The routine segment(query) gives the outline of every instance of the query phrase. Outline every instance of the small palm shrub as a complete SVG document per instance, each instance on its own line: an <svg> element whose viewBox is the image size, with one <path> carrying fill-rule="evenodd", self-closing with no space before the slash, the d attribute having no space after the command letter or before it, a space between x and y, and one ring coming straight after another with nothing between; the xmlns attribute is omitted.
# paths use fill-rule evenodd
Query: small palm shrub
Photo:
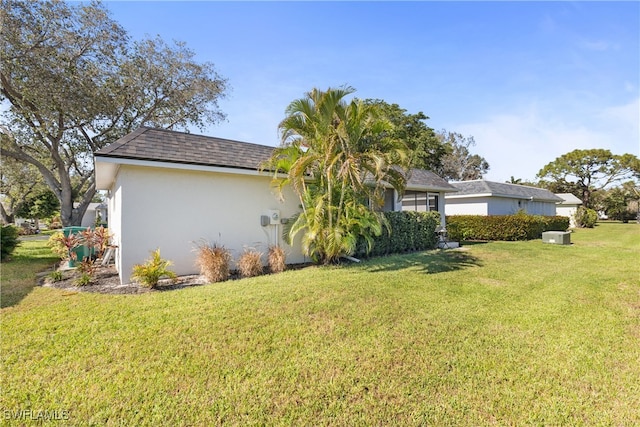
<svg viewBox="0 0 640 427"><path fill-rule="evenodd" d="M170 261L162 259L160 255L160 249L156 249L152 253L152 257L143 264L134 265L132 277L143 285L152 289L156 288L159 281L163 276L171 279L174 281L177 279L177 275L167 267L171 265Z"/></svg>
<svg viewBox="0 0 640 427"><path fill-rule="evenodd" d="M279 246L270 246L268 252L268 262L269 268L272 273L279 273L285 270L286 266L286 256L284 250Z"/></svg>
<svg viewBox="0 0 640 427"><path fill-rule="evenodd" d="M196 260L196 264L200 269L201 273L207 281L212 283L226 280L229 276L230 272L231 253L225 247L214 244L203 243L198 245L196 249L197 255Z"/></svg>
<svg viewBox="0 0 640 427"><path fill-rule="evenodd" d="M20 243L18 239L19 233L19 229L11 225L1 226L0 235L0 247L1 255L0 259L4 261L6 259L12 254L15 249Z"/></svg>
<svg viewBox="0 0 640 427"><path fill-rule="evenodd" d="M253 249L245 249L239 259L237 263L238 270L242 278L243 277L252 277L257 276L263 273L263 268L261 260L262 255L263 254Z"/></svg>

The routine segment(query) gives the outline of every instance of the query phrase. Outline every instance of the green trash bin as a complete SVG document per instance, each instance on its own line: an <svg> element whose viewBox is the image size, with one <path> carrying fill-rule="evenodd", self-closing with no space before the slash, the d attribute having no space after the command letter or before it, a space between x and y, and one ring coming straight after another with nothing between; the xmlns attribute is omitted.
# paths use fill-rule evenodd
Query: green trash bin
<svg viewBox="0 0 640 427"><path fill-rule="evenodd" d="M76 256L76 260L70 259L69 262L69 267L74 267L84 259L92 256L92 249L85 244L83 244L78 246L72 250ZM62 230L65 237L72 235L79 234L83 231L87 230L90 227L69 226L71 227L66 227Z"/></svg>

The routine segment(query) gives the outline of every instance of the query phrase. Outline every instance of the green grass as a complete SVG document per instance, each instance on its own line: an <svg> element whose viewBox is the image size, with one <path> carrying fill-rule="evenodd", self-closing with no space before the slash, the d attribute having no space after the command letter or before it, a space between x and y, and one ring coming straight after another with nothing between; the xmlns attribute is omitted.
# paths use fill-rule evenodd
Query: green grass
<svg viewBox="0 0 640 427"><path fill-rule="evenodd" d="M498 242L468 246L466 251L434 251L376 259L347 267L313 268L175 291L123 296L76 293L36 287L17 304L2 310L2 388L0 410L67 411L70 425L500 425L640 425L640 403L640 225L611 223L573 233L571 246L546 245L539 242Z"/></svg>
<svg viewBox="0 0 640 427"><path fill-rule="evenodd" d="M54 263L59 260L49 249L46 245L46 241L27 239L21 241L9 261L0 263L1 290L0 288L0 307L3 308L15 305L31 292L36 284L36 274L45 270L50 270Z"/></svg>

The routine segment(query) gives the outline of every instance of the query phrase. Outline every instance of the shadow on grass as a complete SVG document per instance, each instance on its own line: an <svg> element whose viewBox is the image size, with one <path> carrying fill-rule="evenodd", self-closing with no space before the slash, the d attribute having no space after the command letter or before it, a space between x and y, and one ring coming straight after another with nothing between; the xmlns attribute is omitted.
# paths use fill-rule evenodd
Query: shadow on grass
<svg viewBox="0 0 640 427"><path fill-rule="evenodd" d="M381 272L398 271L408 269L418 269L427 274L433 274L460 270L465 268L481 266L482 265L478 258L463 250L434 250L430 251L399 255L395 255L370 259L366 263L365 268L371 272Z"/></svg>
<svg viewBox="0 0 640 427"><path fill-rule="evenodd" d="M46 271L50 271L59 259L51 254L49 250L25 244L20 246L8 260L2 262L2 277L0 289L0 308L4 308L14 306L21 302L38 285L39 273Z"/></svg>

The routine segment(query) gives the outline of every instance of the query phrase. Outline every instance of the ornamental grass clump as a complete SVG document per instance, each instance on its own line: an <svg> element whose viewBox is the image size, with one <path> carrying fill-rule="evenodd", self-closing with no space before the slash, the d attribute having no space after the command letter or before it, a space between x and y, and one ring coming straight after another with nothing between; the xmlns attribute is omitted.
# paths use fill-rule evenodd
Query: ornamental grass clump
<svg viewBox="0 0 640 427"><path fill-rule="evenodd" d="M279 273L284 271L286 267L286 256L284 250L279 246L270 246L268 252L268 263L271 273Z"/></svg>
<svg viewBox="0 0 640 427"><path fill-rule="evenodd" d="M230 272L229 264L230 266L231 256L229 250L216 244L203 243L198 245L197 250L196 264L200 269L200 271L207 281L212 283L226 280L229 276Z"/></svg>
<svg viewBox="0 0 640 427"><path fill-rule="evenodd" d="M257 251L254 249L245 249L239 259L237 263L238 271L243 278L250 277L254 277L263 274L263 266L261 261L262 253Z"/></svg>
<svg viewBox="0 0 640 427"><path fill-rule="evenodd" d="M162 259L160 255L160 248L152 252L152 257L144 264L138 264L133 266L133 279L139 281L144 286L152 289L156 288L160 279L164 277L168 278L175 282L177 275L167 267L171 265L170 261Z"/></svg>

